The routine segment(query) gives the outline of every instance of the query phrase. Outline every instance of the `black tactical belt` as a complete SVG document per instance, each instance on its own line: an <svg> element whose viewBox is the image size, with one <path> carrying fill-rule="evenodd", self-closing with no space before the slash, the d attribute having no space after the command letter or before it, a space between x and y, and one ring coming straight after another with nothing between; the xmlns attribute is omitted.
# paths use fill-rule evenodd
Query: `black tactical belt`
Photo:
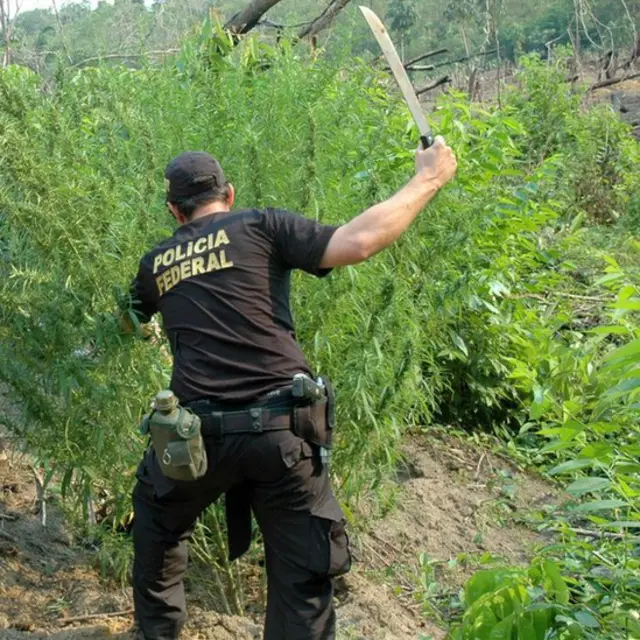
<svg viewBox="0 0 640 640"><path fill-rule="evenodd" d="M293 406L291 399L290 389L284 389L278 393L270 394L260 402L241 409L223 410L221 405L207 400L199 400L188 403L187 406L202 419L202 433L204 437L213 437L218 441L226 435L237 434L259 433L270 431L287 430L291 428L291 417Z"/></svg>

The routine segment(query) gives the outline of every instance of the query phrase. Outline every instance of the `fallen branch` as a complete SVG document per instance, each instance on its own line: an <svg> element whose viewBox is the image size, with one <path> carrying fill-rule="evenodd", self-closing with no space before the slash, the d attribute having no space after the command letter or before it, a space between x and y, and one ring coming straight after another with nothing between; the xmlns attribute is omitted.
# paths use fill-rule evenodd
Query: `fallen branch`
<svg viewBox="0 0 640 640"><path fill-rule="evenodd" d="M454 59L435 64L433 68L440 68L444 66L465 62L474 58L485 56L492 55L498 52L497 48L492 50L484 51Z"/></svg>
<svg viewBox="0 0 640 640"><path fill-rule="evenodd" d="M589 296L562 292L551 291L547 294L557 297L586 301L602 303L611 303L615 302L615 299L608 297ZM504 297L515 300L520 299L533 299L541 301L541 302L550 303L550 300L541 294L528 293L524 294L511 294Z"/></svg>
<svg viewBox="0 0 640 640"><path fill-rule="evenodd" d="M274 28L279 30L292 29L298 29L312 24L313 20L290 25L283 24L274 22L267 19L265 19L258 22L256 26L264 26Z"/></svg>
<svg viewBox="0 0 640 640"><path fill-rule="evenodd" d="M432 83L416 91L416 95L421 95L436 88L441 85L452 82L449 76L445 76Z"/></svg>
<svg viewBox="0 0 640 640"><path fill-rule="evenodd" d="M448 53L449 50L446 48L442 48L440 49L434 50L421 55L406 62L404 66L407 67L412 66L417 63L422 61L427 58L442 54L443 53Z"/></svg>
<svg viewBox="0 0 640 640"><path fill-rule="evenodd" d="M125 610L105 613L98 613L90 614L59 619L58 622L60 624L67 624L75 622L79 622L101 618L110 617L121 617L128 616L134 613L134 608Z"/></svg>
<svg viewBox="0 0 640 640"><path fill-rule="evenodd" d="M616 301L612 298L603 296L590 296L560 292L552 291L550 295L554 295L558 297L564 297L572 299L585 300L585 301L602 302L612 303Z"/></svg>
<svg viewBox="0 0 640 640"><path fill-rule="evenodd" d="M434 50L421 55L412 59L405 63L404 62L404 67L407 69L428 58L444 53L448 53L449 49L445 48ZM390 69L387 65L384 70L390 71Z"/></svg>
<svg viewBox="0 0 640 640"><path fill-rule="evenodd" d="M6 514L1 514L0 512L0 520L14 521L17 520L17 516L14 516Z"/></svg>
<svg viewBox="0 0 640 640"><path fill-rule="evenodd" d="M602 537L612 539L625 539L636 542L636 541L640 541L640 536L633 536L622 533L602 532L579 528L573 528L569 527L568 530L579 535L587 537L598 538ZM554 531L561 531L563 530L558 528Z"/></svg>
<svg viewBox="0 0 640 640"><path fill-rule="evenodd" d="M415 65L410 67L406 67L408 72L417 71L429 71L434 70L435 67L432 65Z"/></svg>
<svg viewBox="0 0 640 640"><path fill-rule="evenodd" d="M606 87L614 85L622 82L640 77L640 73L636 73L634 74L610 79L593 84L589 89L589 91L593 91L597 89Z"/></svg>

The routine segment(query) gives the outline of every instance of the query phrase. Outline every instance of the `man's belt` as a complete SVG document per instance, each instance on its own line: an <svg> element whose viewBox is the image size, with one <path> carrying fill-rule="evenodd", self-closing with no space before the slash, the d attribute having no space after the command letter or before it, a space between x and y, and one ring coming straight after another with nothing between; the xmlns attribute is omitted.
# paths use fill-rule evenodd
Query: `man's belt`
<svg viewBox="0 0 640 640"><path fill-rule="evenodd" d="M206 400L198 400L185 405L202 418L202 435L220 440L226 435L256 433L291 429L293 405L290 388L284 388L267 396L259 402L240 408L230 409L226 406Z"/></svg>

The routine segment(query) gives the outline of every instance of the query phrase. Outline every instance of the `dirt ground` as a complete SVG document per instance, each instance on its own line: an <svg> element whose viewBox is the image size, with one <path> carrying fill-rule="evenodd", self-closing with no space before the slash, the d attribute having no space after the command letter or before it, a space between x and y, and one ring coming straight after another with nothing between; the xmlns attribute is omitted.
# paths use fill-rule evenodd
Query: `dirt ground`
<svg viewBox="0 0 640 640"><path fill-rule="evenodd" d="M381 505L372 501L361 508L370 516L360 519L358 529L352 532L354 570L340 582L336 593L340 640L413 640L445 638L446 620L436 612L453 597L482 554L492 554L512 563L523 562L544 539L526 524L530 514L555 501L554 489L540 479L522 472L506 459L468 442L435 432L411 436L405 448L406 460L386 490L385 516L380 516ZM48 507L46 528L42 525L33 473L28 460L0 440L0 640L32 640L43 638L66 640L131 639L131 598L128 590L101 582L92 550L78 546L65 526L61 513L53 504ZM184 640L260 639L260 617L231 617L207 610L190 595L190 617ZM118 616L65 620L72 617L120 612Z"/></svg>

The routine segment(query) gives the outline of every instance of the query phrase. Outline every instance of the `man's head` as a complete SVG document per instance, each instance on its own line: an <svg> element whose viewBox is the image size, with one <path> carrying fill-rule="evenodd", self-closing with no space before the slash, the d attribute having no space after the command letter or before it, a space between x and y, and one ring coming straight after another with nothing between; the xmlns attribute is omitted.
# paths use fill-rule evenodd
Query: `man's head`
<svg viewBox="0 0 640 640"><path fill-rule="evenodd" d="M232 207L235 196L233 186L226 181L223 171L220 165L212 156L205 152L185 152L171 160L165 171L167 190L166 200L172 213L179 223L184 223L193 219L194 215L228 210Z"/></svg>

